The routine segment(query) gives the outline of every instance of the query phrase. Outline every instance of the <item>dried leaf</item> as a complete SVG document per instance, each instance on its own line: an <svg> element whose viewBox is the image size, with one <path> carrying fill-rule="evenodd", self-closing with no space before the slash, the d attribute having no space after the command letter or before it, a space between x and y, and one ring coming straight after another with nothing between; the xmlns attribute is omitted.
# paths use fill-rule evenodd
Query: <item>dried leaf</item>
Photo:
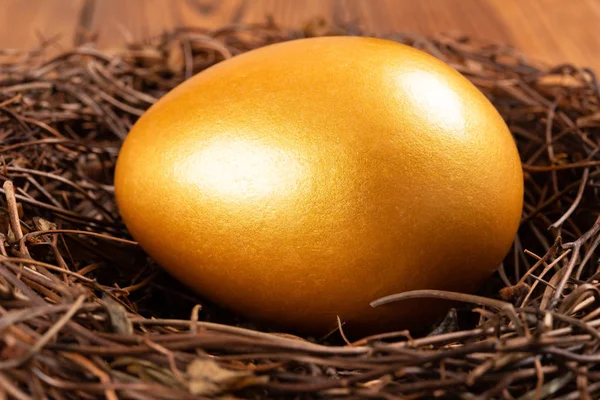
<svg viewBox="0 0 600 400"><path fill-rule="evenodd" d="M129 335L133 334L133 326L130 320L128 319L125 308L119 303L110 297L105 295L103 298L103 303L109 315L109 318L114 332Z"/></svg>
<svg viewBox="0 0 600 400"><path fill-rule="evenodd" d="M8 230L6 236L7 237L9 242L11 243L16 242L17 239L15 234L10 226L9 225Z"/></svg>
<svg viewBox="0 0 600 400"><path fill-rule="evenodd" d="M503 300L511 303L516 305L520 303L524 297L528 293L531 288L528 284L523 282L519 282L518 284L511 286L502 288L500 291L500 296Z"/></svg>
<svg viewBox="0 0 600 400"><path fill-rule="evenodd" d="M162 367L146 360L140 360L133 357L119 357L111 363L111 367L125 367L125 370L132 375L140 377L143 381L159 383L171 387L177 387L184 388L180 381L176 378L170 369Z"/></svg>
<svg viewBox="0 0 600 400"><path fill-rule="evenodd" d="M57 224L46 220L40 217L34 217L33 220L34 225L38 230L42 231L46 231L53 230L57 229Z"/></svg>
<svg viewBox="0 0 600 400"><path fill-rule="evenodd" d="M190 378L189 391L195 395L205 395L209 396L237 390L250 386L266 383L268 380L268 376L257 376L250 371L235 371L223 368L214 361L210 359L202 359L198 358L191 362L188 367L187 372Z"/></svg>
<svg viewBox="0 0 600 400"><path fill-rule="evenodd" d="M432 336L458 331L458 316L455 308L451 308L448 312L446 316L439 326L432 330L427 336Z"/></svg>

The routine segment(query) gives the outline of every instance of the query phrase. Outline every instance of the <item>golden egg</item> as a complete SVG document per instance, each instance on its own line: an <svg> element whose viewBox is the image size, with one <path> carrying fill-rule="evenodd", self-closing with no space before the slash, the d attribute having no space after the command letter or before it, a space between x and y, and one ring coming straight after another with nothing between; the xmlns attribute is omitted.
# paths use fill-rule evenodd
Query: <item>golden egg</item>
<svg viewBox="0 0 600 400"><path fill-rule="evenodd" d="M451 67L424 52L391 41L356 37L328 37L297 40L260 48L215 65L178 86L149 109L133 127L122 148L116 169L115 188L120 213L134 238L169 273L205 297L248 318L299 332L323 333L336 326L338 316L351 327L375 331L393 326L401 328L429 322L444 309L430 303L409 301L372 309L368 303L383 296L421 288L474 292L492 274L510 248L518 227L522 208L523 180L520 160L513 139L500 115L481 92Z"/></svg>

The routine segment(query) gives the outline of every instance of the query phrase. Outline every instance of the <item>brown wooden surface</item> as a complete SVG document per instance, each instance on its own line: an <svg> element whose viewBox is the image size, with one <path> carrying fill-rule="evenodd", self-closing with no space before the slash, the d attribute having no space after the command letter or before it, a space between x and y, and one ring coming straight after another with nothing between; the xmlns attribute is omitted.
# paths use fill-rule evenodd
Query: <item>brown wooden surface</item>
<svg viewBox="0 0 600 400"><path fill-rule="evenodd" d="M41 37L47 38L61 33L60 45L69 47L78 33L91 32L97 34L102 45L113 46L182 25L198 25L214 28L230 22L261 22L268 14L283 26L299 26L311 18L319 16L331 18L335 15L342 19L356 21L368 32L383 33L402 30L423 33L437 33L447 31L455 31L515 46L534 58L554 64L568 62L600 69L600 0L221 0L0 0L0 48L29 48L39 43Z"/></svg>

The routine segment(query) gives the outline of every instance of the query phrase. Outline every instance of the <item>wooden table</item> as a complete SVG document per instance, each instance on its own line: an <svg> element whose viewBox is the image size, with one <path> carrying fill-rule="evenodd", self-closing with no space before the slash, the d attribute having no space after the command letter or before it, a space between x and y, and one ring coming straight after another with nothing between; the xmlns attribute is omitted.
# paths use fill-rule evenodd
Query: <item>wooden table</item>
<svg viewBox="0 0 600 400"><path fill-rule="evenodd" d="M214 28L230 22L261 22L269 14L281 25L290 27L299 26L311 18L321 16L331 19L334 15L345 20L357 21L367 32L378 34L401 30L428 34L449 31L455 31L515 46L533 58L553 64L568 62L600 69L600 0L222 0L0 0L0 48L29 48L38 43L41 37L47 38L61 33L60 45L69 47L78 33L96 33L102 46L116 46L127 40L135 40L176 26L193 25Z"/></svg>

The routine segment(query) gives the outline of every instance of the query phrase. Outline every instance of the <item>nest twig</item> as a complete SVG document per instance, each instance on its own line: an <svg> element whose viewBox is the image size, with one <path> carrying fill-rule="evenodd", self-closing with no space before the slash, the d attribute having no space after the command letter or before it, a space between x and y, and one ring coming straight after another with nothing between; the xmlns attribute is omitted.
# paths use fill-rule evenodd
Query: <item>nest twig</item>
<svg viewBox="0 0 600 400"><path fill-rule="evenodd" d="M224 59L259 46L303 36L358 33L349 28L333 28L315 23L293 33L269 24L230 27L211 32L195 29L177 30L118 51L104 52L89 44L48 59L45 46L26 52L2 51L0 70L0 304L0 392L17 399L127 398L136 399L180 399L232 395L250 397L296 397L418 398L589 399L600 396L600 301L598 260L600 239L599 199L600 153L600 87L592 70L566 65L551 68L536 66L510 48L478 43L460 36L425 37L400 33L390 38L424 50L459 69L492 100L515 136L523 162L526 182L525 206L520 231L498 274L479 295L424 291L400 294L381 302L411 297L444 297L466 304L426 337L412 338L408 332L391 332L344 345L338 331L328 338L302 338L257 330L254 326L202 301L170 280L130 239L114 206L112 175L120 144L134 122L155 100L188 77Z"/></svg>

